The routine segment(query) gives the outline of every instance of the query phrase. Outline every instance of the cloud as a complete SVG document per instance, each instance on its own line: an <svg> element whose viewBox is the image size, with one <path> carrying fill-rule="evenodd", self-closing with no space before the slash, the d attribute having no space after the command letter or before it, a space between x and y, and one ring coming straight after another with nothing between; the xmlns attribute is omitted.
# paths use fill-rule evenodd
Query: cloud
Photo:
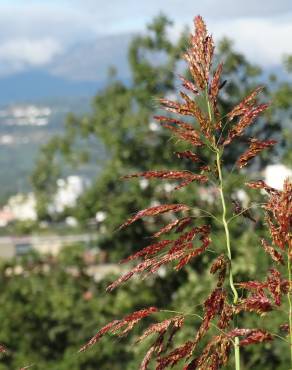
<svg viewBox="0 0 292 370"><path fill-rule="evenodd" d="M185 0L182 5L182 0L149 0L145 1L127 0L112 0L108 2L104 2L104 0L71 0L71 4L79 7L83 12L87 12L96 16L99 20L98 27L105 27L105 29L112 28L125 27L124 31L133 31L129 27L131 28L140 26L151 19L160 12L167 14L173 19L185 23L190 23L192 18L199 13L208 19L218 20L223 19L228 20L240 17L264 17L275 16L292 12L292 5L291 0L282 0L278 1L272 0L259 1L251 0L206 0L202 1L196 0Z"/></svg>
<svg viewBox="0 0 292 370"><path fill-rule="evenodd" d="M18 39L12 39L5 42L0 45L0 62L10 63L14 64L36 66L41 66L48 63L61 51L61 47L60 43L56 40L50 38L38 39L34 39L20 38Z"/></svg>
<svg viewBox="0 0 292 370"><path fill-rule="evenodd" d="M235 47L247 55L248 59L261 65L269 67L279 65L284 54L292 54L292 44L288 40L288 35L292 35L292 25L291 21L288 17L284 16L283 17L263 18L242 18L230 21L218 22L213 23L210 28L216 37L217 40L226 35L235 41Z"/></svg>
<svg viewBox="0 0 292 370"><path fill-rule="evenodd" d="M90 14L82 11L69 5L65 6L61 0L59 4L54 2L50 3L46 1L40 2L25 1L14 4L4 4L0 2L0 43L8 39L21 37L33 38L37 37L41 38L45 38L49 37L58 39L65 43L72 44L81 40L92 37L94 33L94 21Z"/></svg>
<svg viewBox="0 0 292 370"><path fill-rule="evenodd" d="M175 31L180 30L185 23L192 28L192 17L197 14L202 14L207 21L209 28L215 36L228 36L236 41L235 46L253 61L264 65L273 64L279 64L283 53L292 53L291 46L286 40L288 36L292 34L292 5L291 0L265 0L265 2L252 0L185 0L183 6L181 0L149 0L145 1L127 0L113 0L106 2L102 0L25 0L1 0L0 5L0 74L9 73L33 66L41 66L51 62L58 61L58 56L67 55L69 51L80 46L96 42L102 37L145 30L145 24L150 22L161 10L175 21ZM102 60L102 54L95 56Z"/></svg>
<svg viewBox="0 0 292 370"><path fill-rule="evenodd" d="M78 9L61 6L61 0L58 4L52 0L51 3L43 2L36 2L29 0L25 2L15 0L8 3L0 2L0 75L4 75L18 72L30 67L38 67L48 63L63 51L79 42L94 38L95 34L91 27L92 22L89 22L88 15L83 13Z"/></svg>

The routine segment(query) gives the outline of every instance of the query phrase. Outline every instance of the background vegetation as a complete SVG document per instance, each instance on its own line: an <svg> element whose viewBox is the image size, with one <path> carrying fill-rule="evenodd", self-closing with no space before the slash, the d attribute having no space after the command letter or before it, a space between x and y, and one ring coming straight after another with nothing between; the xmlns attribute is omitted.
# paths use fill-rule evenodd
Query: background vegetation
<svg viewBox="0 0 292 370"><path fill-rule="evenodd" d="M179 149L179 144L170 139L169 133L153 122L152 117L158 110L156 101L158 97L173 95L177 82L177 73L184 74L185 69L180 57L187 44L186 32L182 34L175 43L168 38L168 27L173 26L165 16L159 16L149 26L146 34L133 39L128 54L132 77L131 83L125 84L111 71L108 86L94 97L91 112L83 116L68 115L63 135L56 136L43 147L39 155L32 177L33 188L37 195L39 220L51 221L55 219L47 210L47 206L55 190L56 179L70 166L84 166L90 161L98 159L97 169L102 165L102 171L79 200L78 206L70 213L79 220L83 230L88 230L89 222L100 210L106 214L105 221L96 224L100 237L98 247L106 252L110 262L114 262L149 243L146 236L154 230L154 224L140 222L125 231L116 232L116 228L131 214L156 202L163 202L170 198L169 188L152 183L120 180L121 175L148 169L179 168L181 162L175 160L173 153ZM17 260L2 264L0 271L1 276L0 315L2 326L0 333L0 342L7 346L10 351L0 361L0 369L13 369L32 364L34 369L122 369L137 369L144 349L133 345L134 338L117 341L109 337L99 347L82 354L77 354L78 348L105 323L145 305L169 306L189 313L201 301L210 283L203 267L210 262L206 255L173 277L167 271L147 282L135 281L110 294L104 294L105 287L112 276L97 282L88 274L82 246L63 250L57 259L31 255L22 260ZM273 101L272 107L257 127L257 137L266 139L272 137L279 140L278 148L273 157L264 154L243 174L249 178L259 178L262 169L267 163L280 162L291 163L288 125L291 121L292 85L278 80L275 75L267 75L260 67L252 65L243 55L235 51L230 40L223 39L217 47L217 58L224 61L224 77L227 81L224 97L220 102L224 114L237 102L259 83L266 84L264 99ZM242 280L248 279L256 271L260 274L266 272L267 262L265 254L256 246L264 231L262 222L254 225L243 219L233 224L231 237L236 256L235 273ZM246 369L286 369L286 354L280 342L256 347L243 354ZM182 190L171 196L172 201L182 201L191 204L194 198L199 208L207 208L216 215L218 205L203 197L198 185L192 185L192 190ZM234 160L239 154L233 151L226 154L225 163L230 169L225 189L240 189L241 178L232 172ZM213 243L213 249L220 245L224 237L219 230ZM184 333L185 337L192 331L196 322L190 319ZM269 324L272 331L281 321L279 313ZM102 143L105 154L100 156L94 148ZM287 73L291 71L291 58L286 58ZM247 192L253 201L257 201L253 192ZM254 244L255 248L251 258L250 249ZM66 217L66 212L58 218ZM184 339L178 336L177 341Z"/></svg>

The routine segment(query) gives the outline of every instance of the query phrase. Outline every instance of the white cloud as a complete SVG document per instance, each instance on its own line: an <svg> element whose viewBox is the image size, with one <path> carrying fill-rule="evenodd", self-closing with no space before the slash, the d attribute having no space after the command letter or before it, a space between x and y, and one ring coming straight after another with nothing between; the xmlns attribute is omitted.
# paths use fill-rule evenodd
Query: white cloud
<svg viewBox="0 0 292 370"><path fill-rule="evenodd" d="M51 62L54 57L61 51L61 47L60 43L56 40L50 38L38 39L19 38L8 40L0 45L0 63L9 63L20 66L22 65L35 66L41 66Z"/></svg>
<svg viewBox="0 0 292 370"><path fill-rule="evenodd" d="M92 37L93 34L94 24L98 19L94 19L89 13L78 8L64 4L61 0L59 3L43 1L33 2L27 3L27 2L4 4L0 2L0 43L9 38L17 38L21 37L34 38L45 38L49 37L60 40L68 44L73 44L81 40Z"/></svg>
<svg viewBox="0 0 292 370"><path fill-rule="evenodd" d="M215 19L223 18L227 19L239 17L249 17L254 16L259 17L274 16L278 14L292 12L291 0L281 0L277 1L273 0L258 1L254 0L205 0L201 1L197 0L186 0L182 2L182 0L146 0L142 1L130 0L113 0L106 2L103 0L71 0L69 3L74 4L84 11L87 11L100 17L101 21L107 21L106 24L111 26L117 23L123 22L126 18L129 24L134 24L137 19L140 20L147 18L151 18L160 11L170 15L173 18L184 22L188 22L188 20L198 14Z"/></svg>
<svg viewBox="0 0 292 370"><path fill-rule="evenodd" d="M273 18L244 18L228 21L216 22L210 25L210 28L218 41L223 36L227 36L233 40L234 40L236 48L243 52L252 61L264 66L272 66L279 65L284 54L292 54L292 44L288 40L288 36L292 34L292 26L291 19L285 17Z"/></svg>
<svg viewBox="0 0 292 370"><path fill-rule="evenodd" d="M206 18L209 28L218 40L223 35L235 40L235 47L247 55L249 59L260 64L269 65L280 64L282 55L292 53L292 44L286 41L292 33L292 0L267 0L263 1L247 0L203 0L186 0L182 6L182 0L144 0L140 1L132 0L113 0L106 2L102 0L0 0L0 75L21 70L27 66L40 66L54 61L56 55L71 49L87 43L92 43L98 36L145 30L145 24L151 21L155 15L162 11L175 21L176 29L185 24L192 26L192 19L194 15L201 14Z"/></svg>

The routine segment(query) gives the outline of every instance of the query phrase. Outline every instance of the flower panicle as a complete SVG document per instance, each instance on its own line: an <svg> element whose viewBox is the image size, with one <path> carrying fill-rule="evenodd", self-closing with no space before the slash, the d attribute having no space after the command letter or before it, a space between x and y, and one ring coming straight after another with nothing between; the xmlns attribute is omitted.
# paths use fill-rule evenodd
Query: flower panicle
<svg viewBox="0 0 292 370"><path fill-rule="evenodd" d="M126 335L138 322L150 315L159 311L156 307L148 307L150 308L143 309L132 313L120 320L115 320L109 323L100 329L95 336L90 339L85 345L80 348L79 352L83 352L96 343L106 334L109 333L114 334L120 336Z"/></svg>
<svg viewBox="0 0 292 370"><path fill-rule="evenodd" d="M195 174L189 171L185 171L165 170L160 170L158 171L147 171L140 173L125 176L125 178L129 179L130 178L136 178L143 177L147 179L159 178L160 179L178 180L182 180L180 184L173 189L177 190L195 181L197 181L201 183L204 183L208 181L208 177L205 175L199 174Z"/></svg>
<svg viewBox="0 0 292 370"><path fill-rule="evenodd" d="M246 166L249 161L262 151L278 143L274 140L269 140L261 141L254 138L250 140L250 144L248 150L243 153L239 158L236 163L239 168Z"/></svg>
<svg viewBox="0 0 292 370"><path fill-rule="evenodd" d="M217 283L202 305L203 312L196 332L191 339L173 349L169 349L176 333L183 327L185 318L183 314L150 325L137 340L138 342L156 335L140 366L140 370L146 370L154 357L156 357L156 370L162 370L176 365L181 361L185 361L184 370L203 369L217 370L227 364L232 346L238 351L237 343L242 346L269 341L274 337L263 329L234 328L232 323L235 316L244 312L254 312L260 315L266 314L281 304L283 295L290 290L290 282L284 279L276 268L271 268L265 282L251 281L233 284L232 263L226 209L221 169L223 152L226 146L242 135L270 105L256 102L262 87L256 88L229 112L226 116L222 117L219 107L219 94L225 83L223 72L223 64L213 67L214 43L201 16L197 16L194 21L195 31L190 38L189 46L183 57L188 65L191 79L180 76L183 90L179 92L177 102L164 98L160 99L160 104L165 113L153 117L164 127L188 147L174 154L180 159L190 161L198 167L199 173L185 170L150 170L125 176L126 179L135 178L170 180L178 183L174 189L180 189L194 182L207 183L211 174L219 184L220 195L222 202L222 223L225 229L226 243L226 254L218 253L211 266L210 273L214 275ZM159 220L167 220L166 224L152 235L154 241L121 261L121 263L130 262L134 265L106 288L111 291L132 278L138 276L144 278L156 273L164 266L173 265L174 270L180 270L194 259L207 251L211 242L211 226L202 222L198 224L190 206L179 204L161 204L140 210L125 221L120 227L120 230L148 217L152 218L158 216ZM292 185L287 179L282 192L268 186L263 180L246 183L249 188L263 190L267 193L269 199L263 207L266 213L266 221L270 230L272 243L262 240L262 247L275 264L284 264L283 251L288 249L292 259L292 247L288 238L291 221ZM83 351L100 340L105 334L126 335L139 321L159 311L154 306L133 313L120 320L114 320L99 330L97 334L79 350ZM259 140L253 137L249 142L249 147L237 160L236 165L241 168L262 151L274 145L276 140ZM200 153L202 149L216 156L216 171L213 165L204 163L205 153ZM228 289L225 285L229 275L229 287L232 291L234 300L230 302ZM234 204L243 216L248 215L248 209L244 210L240 205ZM207 344L198 355L199 344L204 337ZM239 297L235 286L246 290L244 297ZM212 335L210 328L218 330L220 335Z"/></svg>
<svg viewBox="0 0 292 370"><path fill-rule="evenodd" d="M256 106L251 106L242 116L239 120L237 124L230 129L228 133L226 138L223 143L223 147L231 143L234 139L235 138L241 136L246 129L251 125L260 114L266 110L269 106L268 104L260 104Z"/></svg>
<svg viewBox="0 0 292 370"><path fill-rule="evenodd" d="M194 258L202 254L208 247L211 241L209 234L210 234L210 229L209 224L197 227L192 227L190 231L187 231L180 235L177 239L171 240L166 239L150 245L121 261L122 263L134 260L142 257L144 260L136 265L132 269L121 276L107 287L107 291L111 291L118 287L121 284L127 281L135 275L140 275L145 273L147 275L156 273L160 267L176 261L175 270L179 270ZM189 225L191 218L180 219L176 226L180 227ZM198 247L196 244L198 239L200 243Z"/></svg>
<svg viewBox="0 0 292 370"><path fill-rule="evenodd" d="M141 219L146 216L150 217L160 215L169 212L173 212L188 211L189 207L183 204L163 204L165 205L161 205L152 207L142 210L138 212L133 216L131 217L124 223L120 226L120 229L124 228Z"/></svg>

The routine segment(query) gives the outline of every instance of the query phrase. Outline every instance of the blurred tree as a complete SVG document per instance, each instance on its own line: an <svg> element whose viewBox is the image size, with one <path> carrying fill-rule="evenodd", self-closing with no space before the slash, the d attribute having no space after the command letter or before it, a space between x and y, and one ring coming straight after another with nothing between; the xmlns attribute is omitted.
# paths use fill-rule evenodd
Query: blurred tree
<svg viewBox="0 0 292 370"><path fill-rule="evenodd" d="M145 224L139 223L129 231L124 231L118 235L113 230L130 214L149 205L149 203L162 201L169 196L169 186L160 187L159 191L146 181L121 181L119 177L135 171L141 171L151 168L179 168L181 162L177 161L172 153L180 149L179 144L170 139L169 132L158 125L151 116L158 111L156 102L159 97L172 95L178 80L175 72L185 73L184 65L179 61L187 43L186 32L183 32L176 42L169 41L168 30L172 23L162 14L148 26L148 35L134 37L129 49L129 62L133 80L129 86L117 80L114 73L111 74L108 86L93 99L92 113L81 118L71 115L67 119L64 135L53 139L41 150L32 178L33 187L38 199L38 210L39 220L53 217L47 211L50 198L55 190L56 176L60 176L60 164L61 158L76 165L91 156L89 141L93 139L102 141L106 151L106 158L102 157L103 170L78 202L78 206L73 213L84 226L100 211L107 217L103 222L101 246L123 254L135 245L145 233ZM223 39L219 44L216 57L224 62L224 79L228 80L224 88L224 97L220 102L222 116L226 114L231 106L247 94L258 82L264 78L261 69L251 64L244 56L233 49L232 44L228 39ZM265 88L265 100L276 94L276 109L268 112L257 136L265 138L276 135L281 129L281 122L289 106L283 102L292 98L292 94L280 93L286 86L274 80L273 89ZM238 154L236 150L231 152L226 150L225 162L231 169ZM261 167L269 156L263 153L261 163L257 162L253 169ZM190 196L182 191L173 196L179 199ZM252 128L247 134L251 136L254 132ZM80 140L84 140L84 146L80 147ZM197 188L194 184L194 197ZM278 114L281 107L282 114Z"/></svg>
<svg viewBox="0 0 292 370"><path fill-rule="evenodd" d="M41 370L45 369L52 370L80 370L109 369L109 363L111 369L121 370L121 362L130 363L133 359L133 353L129 340L121 340L121 343L115 343L109 339L104 344L103 349L94 349L85 354L78 354L78 350L96 330L100 326L104 325L108 317L124 315L130 310L135 309L141 305L157 304L156 299L151 293L149 286L141 291L137 284L115 294L111 295L104 295L105 287L111 276L104 277L101 282L95 282L92 276L87 275L87 266L83 259L84 247L67 247L57 259L35 255L26 256L24 260L17 260L2 264L0 268L1 287L0 298L0 316L1 324L0 342L8 348L8 353L0 357L0 370L19 369L25 366L33 365L32 369Z"/></svg>
<svg viewBox="0 0 292 370"><path fill-rule="evenodd" d="M204 209L204 202L210 202L209 210L216 214L217 204L210 201L210 194L202 195L194 184L192 193L181 191L170 195L171 185L156 187L146 181L120 181L119 177L129 173L148 169L177 168L182 164L176 161L173 152L179 150L180 143L174 143L166 129L161 129L152 117L157 111L156 98L172 95L178 81L174 71L185 74L184 66L179 61L187 42L185 33L175 42L170 41L167 30L171 23L163 16L159 16L148 28L148 35L134 38L129 50L129 60L133 81L128 85L118 81L114 73L111 74L108 86L94 98L92 112L84 117L68 116L64 135L53 139L41 151L32 179L38 199L39 219L48 219L52 217L47 211L47 206L55 189L56 178L61 174L61 159L76 164L84 162L91 154L87 143L94 138L103 142L106 152L102 172L83 195L73 213L84 226L100 211L103 215L97 222L101 237L99 246L117 254L113 259L130 254L131 249L140 248L150 242L144 237L154 229L151 220L147 223L138 222L131 228L116 234L115 229L132 213L155 202L163 202L171 197L171 202L184 201L190 203L189 198L198 198ZM208 256L196 263L194 270L183 271L174 277L156 278L155 283L155 297L150 296L145 284L136 296L127 292L129 288L117 291L123 298L102 296L102 308L94 305L93 313L87 314L82 302L74 305L83 293L80 285L83 280L79 278L70 300L71 325L78 328L81 336L85 332L74 322L86 318L94 328L102 325L103 316L120 316L124 313L120 306L116 311L116 305L133 305L137 302L173 301L187 311L191 307L190 300L196 302L197 297L204 294L200 282L209 278L205 275L201 276L201 264L208 264ZM227 81L220 104L222 116L260 81L268 80L263 71L250 63L242 54L235 52L230 40L224 39L218 44L217 57L224 62L224 77ZM264 99L273 100L273 109L267 113L257 136L265 138L279 136L282 120L291 122L290 111L292 99L291 85L278 81L275 76L270 76L271 83L265 90ZM236 253L239 261L235 266L235 273L243 278L251 277L256 269L264 273L267 265L264 254L258 250L256 259L262 261L258 267L245 247L246 243L257 244L254 226L245 221L239 220L231 226L232 239L237 241ZM111 361L117 354L131 370L131 348L126 346L112 348L108 341L99 358L80 365L83 370L110 365L112 369L120 367ZM279 347L275 347L264 365L258 353L249 352L246 356L251 368L275 369L280 362ZM9 280L9 291L3 293L3 318L9 312L4 302L14 302L9 294L21 295L18 290L32 283L31 279L41 279L32 275L17 286ZM236 188L240 175L232 173L234 158L239 157L236 152L226 152L225 163L231 168L225 190ZM75 368L71 350L84 339L73 335L70 340L66 338L68 350L60 344L60 355L70 359L69 366ZM15 348L20 347L8 333L17 330L9 326L1 339ZM67 286L67 277L61 278L61 293L56 291L52 299L60 302L61 298L56 295L72 291ZM44 286L44 297L32 296L36 300L44 299L48 306L53 306L46 293L52 289L44 279L40 284ZM213 239L213 248L220 247L224 236L212 225L217 237ZM268 160L264 153L251 169L258 171ZM286 156L287 139L284 139L278 156ZM257 227L259 235L264 232L260 223ZM106 356L113 350L117 351L110 359ZM49 350L54 344L41 343ZM53 280L62 274L53 272ZM252 128L246 136L254 134ZM22 312L19 307L19 316L23 319ZM86 151L79 141L84 141ZM33 291L33 284L26 291ZM62 363L57 369L66 368ZM46 318L50 321L51 311ZM30 327L24 327L27 332Z"/></svg>

